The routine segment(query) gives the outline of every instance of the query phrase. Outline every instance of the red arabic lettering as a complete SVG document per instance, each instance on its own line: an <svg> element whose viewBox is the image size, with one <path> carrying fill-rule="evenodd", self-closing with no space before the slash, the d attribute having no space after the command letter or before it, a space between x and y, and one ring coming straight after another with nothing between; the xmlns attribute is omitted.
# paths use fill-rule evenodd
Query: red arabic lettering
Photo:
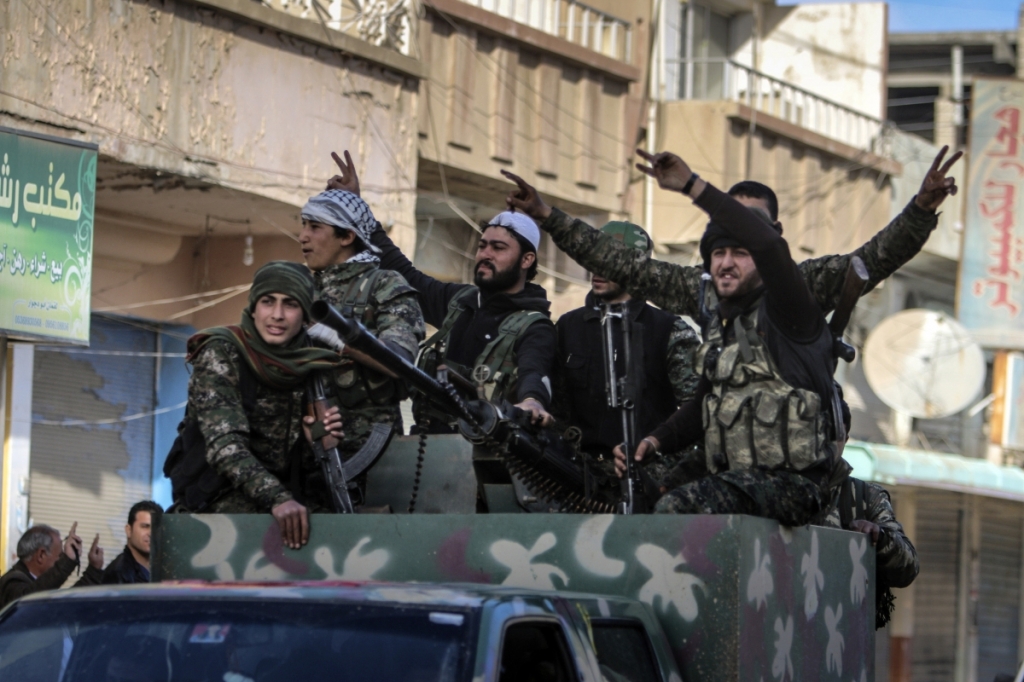
<svg viewBox="0 0 1024 682"><path fill-rule="evenodd" d="M1020 109L1012 106L1005 106L998 110L993 117L1002 123L994 139L1003 144L1003 151L988 152L986 156L997 157L1018 157L1018 142L1020 138Z"/></svg>
<svg viewBox="0 0 1024 682"><path fill-rule="evenodd" d="M974 294L981 297L987 289L995 289L995 297L987 303L992 309L1006 308L1012 318L1019 314L1020 308L1012 299L1012 283L1022 279L1021 271L1016 266L1024 260L1024 250L1019 239L1015 238L1014 231L1016 195L1016 184L1009 182L987 180L979 208L982 215L990 220L995 233L989 241L996 247L987 254L992 258L992 264L986 268L989 277L976 280L973 285ZM1009 162L1001 165L1008 168L1018 164Z"/></svg>

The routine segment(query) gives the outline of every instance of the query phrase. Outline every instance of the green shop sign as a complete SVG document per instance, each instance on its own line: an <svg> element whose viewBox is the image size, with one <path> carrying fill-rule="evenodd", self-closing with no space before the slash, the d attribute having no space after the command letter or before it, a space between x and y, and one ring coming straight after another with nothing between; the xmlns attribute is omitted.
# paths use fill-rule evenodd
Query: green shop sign
<svg viewBox="0 0 1024 682"><path fill-rule="evenodd" d="M56 340L85 344L89 342L92 257L97 157L97 146L0 127L0 333L14 338Z"/></svg>

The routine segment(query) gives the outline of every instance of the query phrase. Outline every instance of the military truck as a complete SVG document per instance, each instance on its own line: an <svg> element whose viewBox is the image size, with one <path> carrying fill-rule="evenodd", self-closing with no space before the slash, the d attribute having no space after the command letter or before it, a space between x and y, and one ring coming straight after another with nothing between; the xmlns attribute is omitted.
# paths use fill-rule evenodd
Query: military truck
<svg viewBox="0 0 1024 682"><path fill-rule="evenodd" d="M370 445L384 453L360 453L345 463L321 441L316 447L340 510L345 512L356 464L367 469L363 509L372 507L392 513L313 515L309 543L300 550L285 549L279 528L270 515L165 514L154 527L153 574L154 580L251 581L384 581L391 583L493 585L524 590L519 596L537 603L561 604L589 617L614 618L613 604L641 603L657 619L679 676L691 681L873 680L875 554L865 535L817 527L787 528L767 519L742 516L686 516L609 514L615 507L591 498L588 470L575 460L571 437L532 429L507 406L462 396L440 371L437 379L418 371L374 339L359 325L317 302L312 315L336 328L347 342L395 371L458 418L459 435L394 438L385 450L383 438ZM658 658L658 679L672 680L673 665ZM643 632L654 648L659 637L648 623ZM497 647L476 653L489 660L501 654ZM574 626L566 618L561 624L567 634ZM499 679L493 668L485 677Z"/></svg>

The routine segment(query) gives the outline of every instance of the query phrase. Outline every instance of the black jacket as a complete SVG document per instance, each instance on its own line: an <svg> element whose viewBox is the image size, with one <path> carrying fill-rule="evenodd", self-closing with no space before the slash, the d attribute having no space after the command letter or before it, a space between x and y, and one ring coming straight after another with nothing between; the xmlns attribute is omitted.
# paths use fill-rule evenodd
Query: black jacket
<svg viewBox="0 0 1024 682"><path fill-rule="evenodd" d="M76 563L62 552L54 566L37 578L33 577L25 564L20 560L5 574L0 579L0 609L18 599L31 593L57 589L61 587L75 569ZM75 587L101 584L102 571L89 565L80 579L75 583Z"/></svg>
<svg viewBox="0 0 1024 682"><path fill-rule="evenodd" d="M522 291L511 295L502 293L469 297L470 314L462 316L453 327L446 356L454 362L471 367L489 342L495 338L502 322L510 313L520 310L538 311L549 315L550 304L544 288L529 282ZM514 347L518 371L516 402L533 397L547 407L551 403L550 380L555 354L556 335L553 325L534 323L522 334ZM399 272L417 290L425 321L435 327L440 327L447 314L450 301L471 284L442 282L419 271L381 229L374 231L371 241L382 250L381 267Z"/></svg>
<svg viewBox="0 0 1024 682"><path fill-rule="evenodd" d="M609 455L613 447L623 441L621 412L608 406L605 383L605 372L602 348L604 334L596 299L592 293L587 295L585 306L562 315L557 322L558 349L556 367L556 416L583 431L581 446L586 453ZM677 408L668 368L668 348L676 316L653 307L641 300L630 300L628 306L634 337L634 348L641 348L641 356L633 361L642 370L630 379L637 382L636 432L639 438L649 433L671 415ZM613 323L614 340L617 351L621 346L621 328ZM617 373L625 370L623 353L618 351Z"/></svg>
<svg viewBox="0 0 1024 682"><path fill-rule="evenodd" d="M146 583L150 582L150 572L136 561L127 544L122 552L103 570L102 584L125 584Z"/></svg>

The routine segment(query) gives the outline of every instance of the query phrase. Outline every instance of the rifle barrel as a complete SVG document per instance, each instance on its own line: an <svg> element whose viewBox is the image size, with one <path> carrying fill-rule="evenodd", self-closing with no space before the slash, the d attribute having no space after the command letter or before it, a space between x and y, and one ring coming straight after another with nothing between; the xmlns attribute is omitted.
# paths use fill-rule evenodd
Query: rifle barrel
<svg viewBox="0 0 1024 682"><path fill-rule="evenodd" d="M440 383L391 349L370 333L358 320L347 318L325 301L321 300L314 302L310 315L316 321L322 323L338 332L346 344L368 356L390 370L442 406L447 408L455 414L471 423L476 423L475 418L466 410L465 405L454 399Z"/></svg>

